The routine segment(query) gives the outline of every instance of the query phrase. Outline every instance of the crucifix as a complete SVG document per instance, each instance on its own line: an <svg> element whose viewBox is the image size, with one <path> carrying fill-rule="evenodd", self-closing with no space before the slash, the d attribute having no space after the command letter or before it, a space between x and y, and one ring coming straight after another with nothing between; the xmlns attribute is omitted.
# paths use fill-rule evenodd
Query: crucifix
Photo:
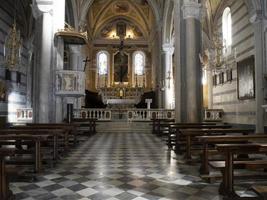
<svg viewBox="0 0 267 200"><path fill-rule="evenodd" d="M83 59L84 65L84 72L85 72L87 64L88 63L91 61L88 57L88 55L84 61Z"/></svg>

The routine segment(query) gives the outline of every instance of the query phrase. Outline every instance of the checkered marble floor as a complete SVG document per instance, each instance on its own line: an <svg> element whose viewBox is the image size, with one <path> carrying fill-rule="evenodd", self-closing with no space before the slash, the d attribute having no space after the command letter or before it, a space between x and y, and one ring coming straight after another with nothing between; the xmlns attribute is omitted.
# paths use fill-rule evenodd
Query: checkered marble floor
<svg viewBox="0 0 267 200"><path fill-rule="evenodd" d="M83 200L165 200L171 199L186 200L213 200L222 199L218 195L218 184L208 184L199 179L198 166L194 165L186 165L181 158L176 156L173 152L169 151L161 140L150 134L134 133L99 133L84 142L74 149L53 168L49 168L37 177L37 181L29 183L17 182L11 184L11 188L17 199L30 200L36 199L40 200L55 199L74 200L78 199Z"/></svg>

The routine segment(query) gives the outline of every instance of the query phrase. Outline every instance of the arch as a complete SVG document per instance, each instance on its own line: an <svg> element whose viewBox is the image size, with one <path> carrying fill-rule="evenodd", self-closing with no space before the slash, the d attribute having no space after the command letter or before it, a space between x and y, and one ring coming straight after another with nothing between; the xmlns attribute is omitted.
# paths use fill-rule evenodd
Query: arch
<svg viewBox="0 0 267 200"><path fill-rule="evenodd" d="M245 3L249 12L250 18L252 18L256 19L258 15L262 15L262 11L264 6L264 1L262 0L252 0L254 1L248 0L244 0ZM266 2L265 3L266 5Z"/></svg>
<svg viewBox="0 0 267 200"><path fill-rule="evenodd" d="M102 22L98 24L98 27L92 29L94 30L93 35L94 36L96 36L102 29L105 25L119 18L119 19L128 21L133 23L137 25L137 26L142 32L145 38L146 37L147 39L149 31L148 30L144 30L144 27L139 23L132 18L127 16L122 15L120 16L111 16L111 17L107 19L102 21Z"/></svg>
<svg viewBox="0 0 267 200"><path fill-rule="evenodd" d="M83 1L82 3L83 5L81 6L81 10L79 18L79 24L83 24L86 20L86 18L88 11L92 4L94 0L86 0L88 1ZM157 24L160 23L160 18L161 20L159 8L157 4L156 0L147 0L147 1L151 7Z"/></svg>

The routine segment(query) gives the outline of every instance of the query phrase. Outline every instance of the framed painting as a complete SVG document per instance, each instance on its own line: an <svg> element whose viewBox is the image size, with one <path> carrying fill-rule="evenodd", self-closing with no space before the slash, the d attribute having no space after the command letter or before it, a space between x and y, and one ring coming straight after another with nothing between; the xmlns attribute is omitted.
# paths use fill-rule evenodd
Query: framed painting
<svg viewBox="0 0 267 200"><path fill-rule="evenodd" d="M255 98L255 60L254 56L251 56L237 63L237 85L238 95L238 99L243 100L247 99L251 99Z"/></svg>

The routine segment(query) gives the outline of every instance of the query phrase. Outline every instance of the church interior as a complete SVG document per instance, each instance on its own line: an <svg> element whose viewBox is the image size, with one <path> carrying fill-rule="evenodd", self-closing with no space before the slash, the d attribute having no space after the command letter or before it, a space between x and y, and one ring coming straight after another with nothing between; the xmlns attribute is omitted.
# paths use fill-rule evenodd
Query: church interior
<svg viewBox="0 0 267 200"><path fill-rule="evenodd" d="M0 0L0 200L45 200L49 199L80 200L248 200L263 200L267 198L267 116L267 0Z"/></svg>

